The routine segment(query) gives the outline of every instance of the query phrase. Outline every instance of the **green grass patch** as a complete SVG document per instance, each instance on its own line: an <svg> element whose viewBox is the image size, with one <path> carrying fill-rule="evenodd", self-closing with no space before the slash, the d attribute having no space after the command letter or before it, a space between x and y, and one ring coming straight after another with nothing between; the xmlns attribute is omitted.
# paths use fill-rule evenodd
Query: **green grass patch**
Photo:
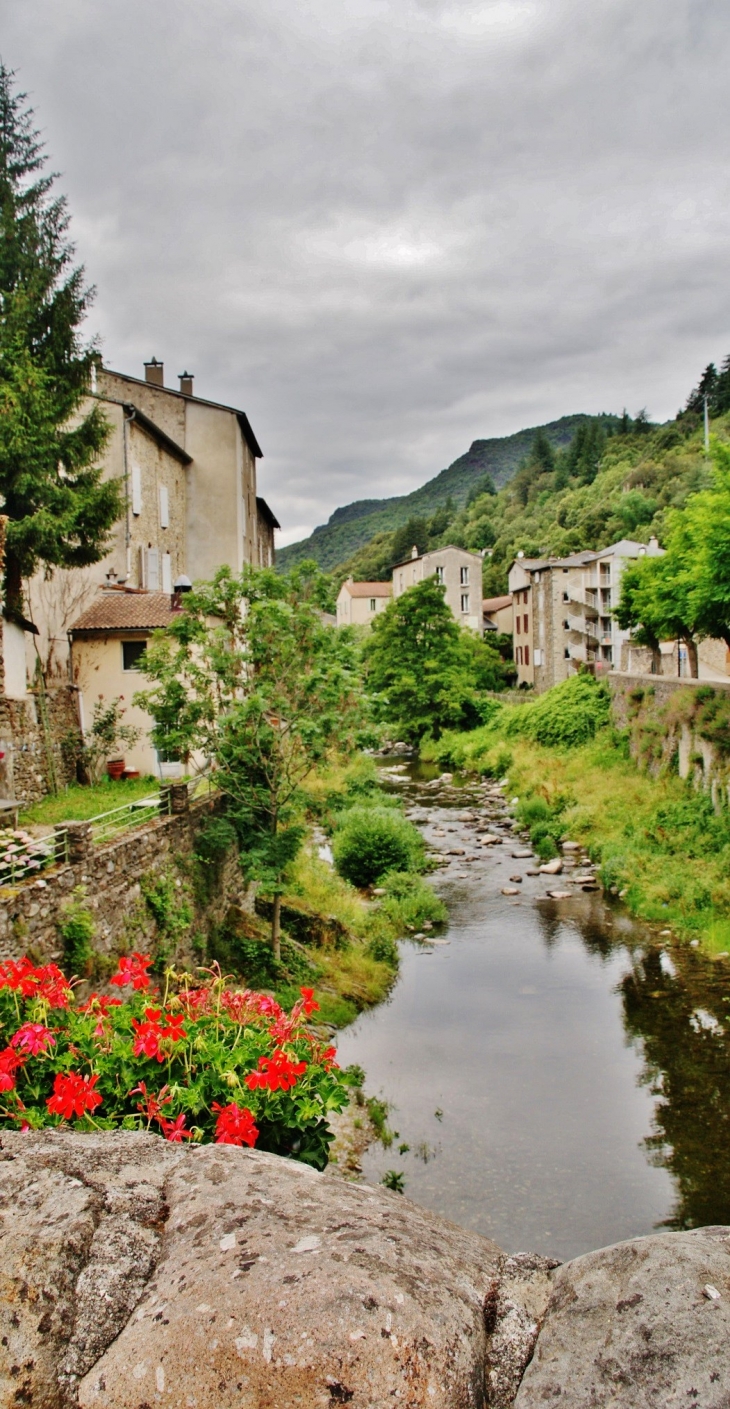
<svg viewBox="0 0 730 1409"><path fill-rule="evenodd" d="M70 785L54 796L49 795L23 811L21 817L23 825L52 825L67 821L84 821L133 801L149 796L159 790L159 781L152 776L135 780L105 780L93 786Z"/></svg>

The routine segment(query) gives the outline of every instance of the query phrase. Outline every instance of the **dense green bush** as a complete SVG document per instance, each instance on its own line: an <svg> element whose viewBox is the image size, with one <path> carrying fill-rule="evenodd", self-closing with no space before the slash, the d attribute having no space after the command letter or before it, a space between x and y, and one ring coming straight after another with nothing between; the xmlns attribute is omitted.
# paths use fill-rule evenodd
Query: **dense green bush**
<svg viewBox="0 0 730 1409"><path fill-rule="evenodd" d="M401 934L408 929L419 930L425 923L443 925L449 916L443 901L419 875L412 872L390 872L381 879L386 894L381 903L380 910Z"/></svg>
<svg viewBox="0 0 730 1409"><path fill-rule="evenodd" d="M423 869L425 856L424 842L417 828L395 809L381 806L368 808L360 806L349 809L338 818L332 846L335 864L339 873L353 884L361 888L375 883L390 871L418 871Z"/></svg>
<svg viewBox="0 0 730 1409"><path fill-rule="evenodd" d="M608 724L610 713L610 697L607 687L588 674L578 674L557 685L538 698L523 705L505 710L504 731L509 736L525 736L537 743L548 747L577 746L588 742L602 728Z"/></svg>

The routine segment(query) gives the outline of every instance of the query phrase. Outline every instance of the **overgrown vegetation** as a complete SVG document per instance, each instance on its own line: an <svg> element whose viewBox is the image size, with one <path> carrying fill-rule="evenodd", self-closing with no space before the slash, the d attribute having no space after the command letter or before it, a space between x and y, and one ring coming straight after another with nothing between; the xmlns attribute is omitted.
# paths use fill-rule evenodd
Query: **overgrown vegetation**
<svg viewBox="0 0 730 1409"><path fill-rule="evenodd" d="M509 788L519 798L516 811L538 853L545 859L557 853L561 839L572 838L585 844L609 892L620 896L638 917L666 927L681 937L699 939L714 953L730 949L730 807L714 808L710 795L693 785L699 779L681 780L676 772L676 746L672 745L672 725L684 721L713 735L713 741L724 741L730 716L730 705L725 694L707 686L676 692L661 716L644 709L644 694L631 701L630 728L621 733L609 725L602 688L589 677L574 677L531 703L500 708L489 726L466 734L449 734L424 749L424 754L467 770L482 772L483 764L510 743ZM527 723L515 728L516 716L524 713ZM639 760L629 754L630 737Z"/></svg>
<svg viewBox="0 0 730 1409"><path fill-rule="evenodd" d="M423 870L426 849L421 834L399 811L392 808L358 806L350 809L338 815L333 841L334 860L340 875L362 889L375 884L389 872L403 872Z"/></svg>

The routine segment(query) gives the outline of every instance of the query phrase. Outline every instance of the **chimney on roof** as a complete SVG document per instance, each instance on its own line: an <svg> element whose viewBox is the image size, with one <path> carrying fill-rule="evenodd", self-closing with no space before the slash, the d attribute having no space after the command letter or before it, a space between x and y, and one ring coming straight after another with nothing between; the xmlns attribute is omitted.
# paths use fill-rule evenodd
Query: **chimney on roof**
<svg viewBox="0 0 730 1409"><path fill-rule="evenodd" d="M411 554L412 559L417 559L419 555L418 549L416 545L413 545L412 549Z"/></svg>
<svg viewBox="0 0 730 1409"><path fill-rule="evenodd" d="M145 380L150 384L164 388L164 364L154 357L144 364L145 370Z"/></svg>
<svg viewBox="0 0 730 1409"><path fill-rule="evenodd" d="M193 396L193 375L186 371L179 375L180 389L180 393L187 396Z"/></svg>

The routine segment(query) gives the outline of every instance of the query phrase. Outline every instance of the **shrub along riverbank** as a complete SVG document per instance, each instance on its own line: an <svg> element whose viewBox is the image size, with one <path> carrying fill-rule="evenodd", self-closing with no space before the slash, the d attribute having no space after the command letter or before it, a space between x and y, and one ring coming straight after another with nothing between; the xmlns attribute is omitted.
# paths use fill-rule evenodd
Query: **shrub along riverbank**
<svg viewBox="0 0 730 1409"><path fill-rule="evenodd" d="M495 705L490 723L468 734L450 734L423 746L422 756L449 767L509 779L511 793L518 797L517 816L530 829L531 841L542 858L557 854L561 839L581 840L599 867L601 879L611 894L620 895L633 914L689 940L697 938L710 953L730 951L730 808L714 811L710 798L679 778L671 761L657 777L640 770L629 754L629 734L611 728L609 692L587 676L577 676L539 697L516 705Z"/></svg>
<svg viewBox="0 0 730 1409"><path fill-rule="evenodd" d="M332 766L313 775L307 786L307 816L311 838L297 857L281 907L282 927L281 963L275 959L268 940L269 906L262 900L254 917L236 912L218 934L210 957L243 976L248 984L272 991L283 1006L295 1000L302 982L314 987L322 1021L339 1028L354 1020L358 1012L385 999L396 977L399 959L397 941L423 929L441 925L447 920L446 907L421 875L427 865L421 833L404 817L400 804L380 789L374 762L361 755L349 766ZM318 856L317 833L331 836L337 869Z"/></svg>

